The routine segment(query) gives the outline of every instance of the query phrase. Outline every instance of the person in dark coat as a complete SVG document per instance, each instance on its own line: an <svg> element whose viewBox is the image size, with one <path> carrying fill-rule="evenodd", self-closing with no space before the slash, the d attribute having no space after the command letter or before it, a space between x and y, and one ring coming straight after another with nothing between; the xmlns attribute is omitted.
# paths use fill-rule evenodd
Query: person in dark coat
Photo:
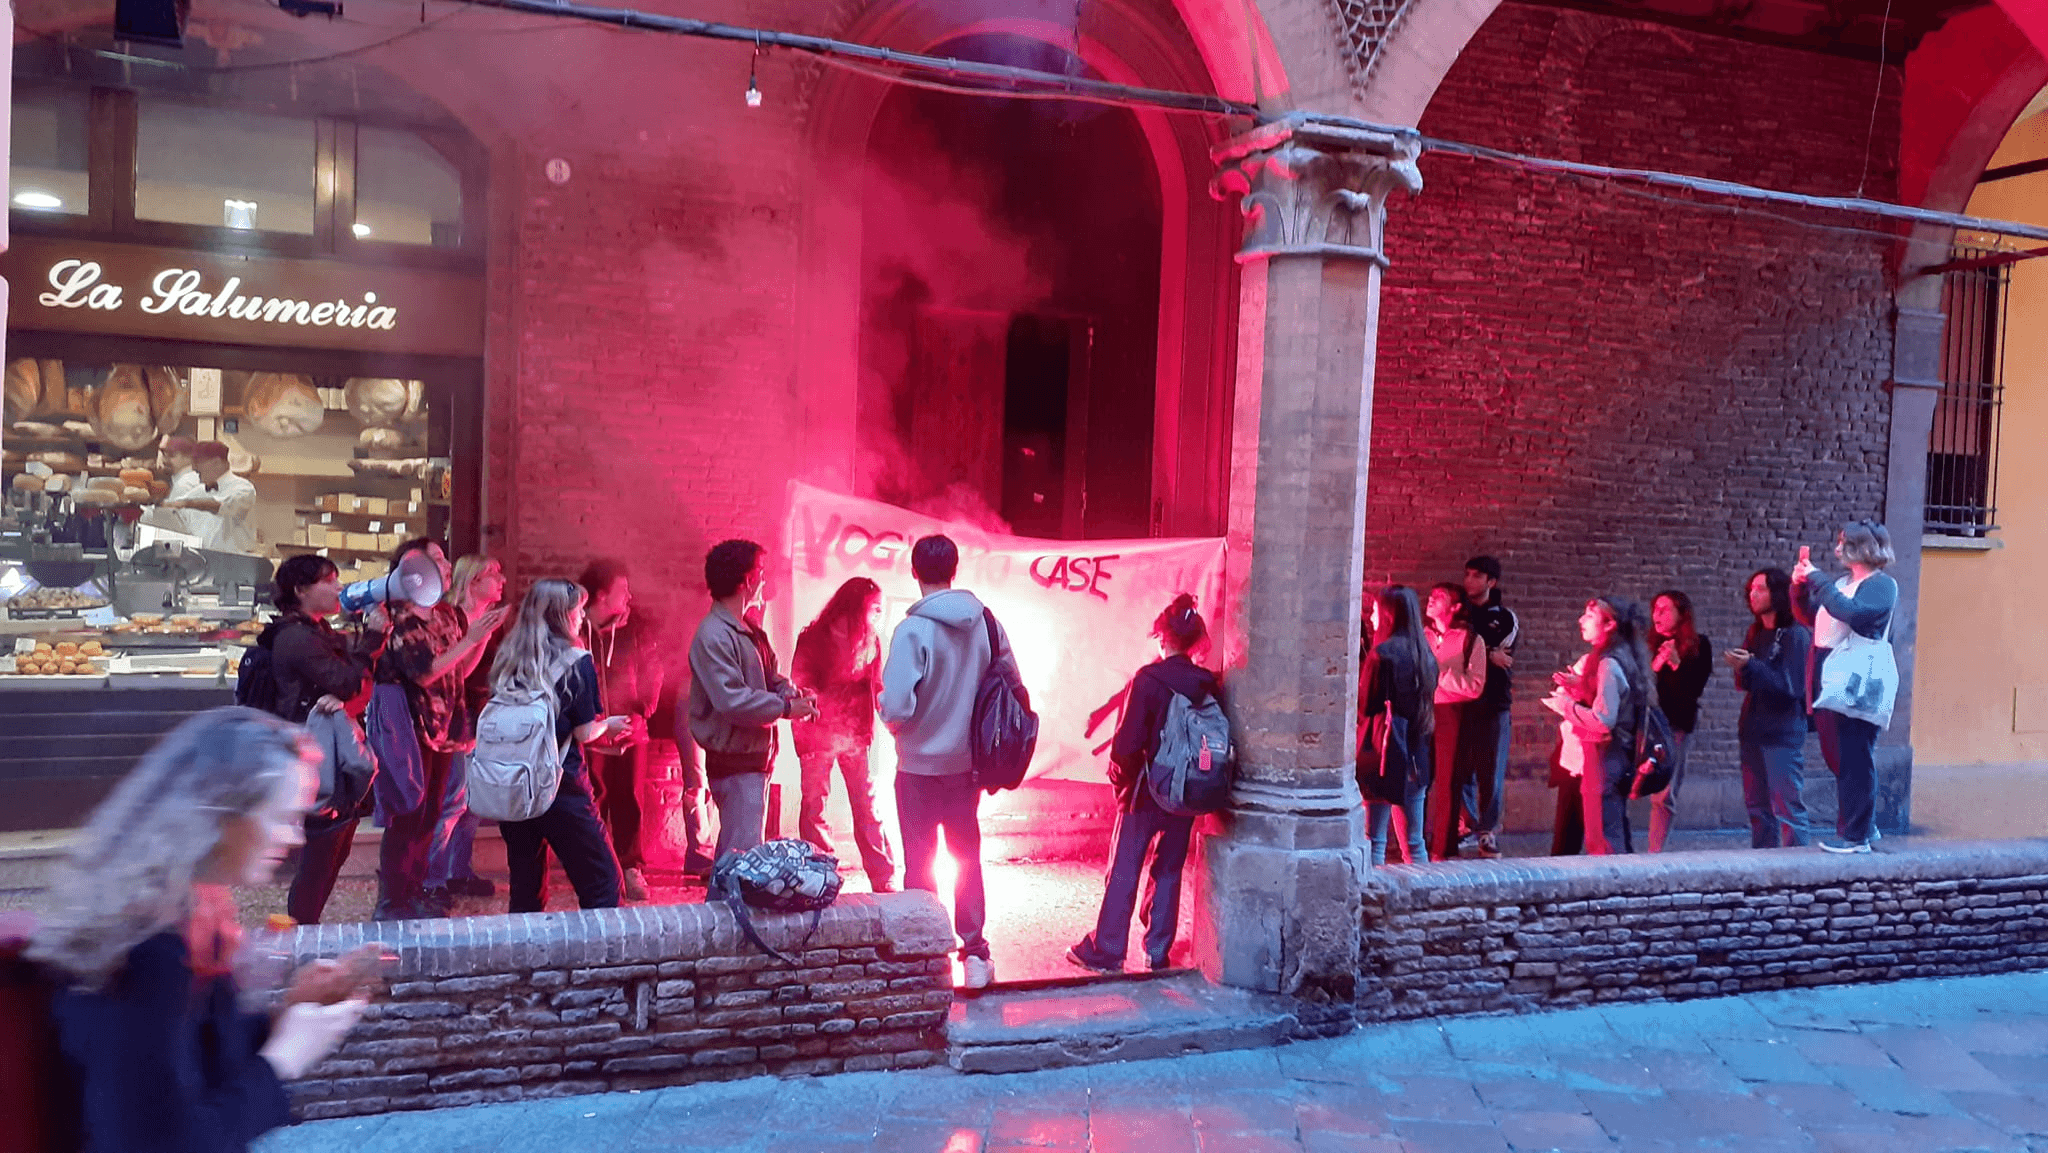
<svg viewBox="0 0 2048 1153"><path fill-rule="evenodd" d="M329 559L308 554L284 560L276 573L274 601L282 612L259 636L257 644L270 650L272 671L277 684L277 715L301 725L315 711L347 711L353 722L367 705L369 676L377 652L331 626L327 618L339 610L339 574ZM360 818L353 816L335 819L314 815L307 817L305 842L287 900L287 913L299 924L318 924L341 869L350 854Z"/></svg>
<svg viewBox="0 0 2048 1153"><path fill-rule="evenodd" d="M1120 810L1096 929L1069 950L1069 960L1092 970L1114 972L1123 969L1133 908L1137 905L1149 968L1166 969L1176 936L1181 884L1194 818L1166 813L1153 798L1143 778L1158 750L1171 703L1177 695L1197 705L1210 698L1223 701L1221 682L1215 674L1193 660L1208 641L1208 632L1193 595L1181 594L1154 620L1153 633L1162 657L1139 671L1131 684L1126 710L1112 742L1110 777ZM1139 878L1149 849L1152 857L1145 902L1138 904Z"/></svg>
<svg viewBox="0 0 2048 1153"><path fill-rule="evenodd" d="M1686 769L1686 751L1698 723L1699 701L1713 672L1711 641L1697 630L1693 603L1685 592L1673 588L1657 593L1651 603L1651 629L1647 641L1658 700L1674 736L1676 761L1669 786L1652 797L1649 852L1662 852L1675 820L1676 808Z"/></svg>
<svg viewBox="0 0 2048 1153"><path fill-rule="evenodd" d="M1742 648L1723 654L1745 696L1738 723L1740 770L1754 848L1807 845L1810 834L1807 811L1803 801L1803 752L1810 725L1804 682L1812 641L1811 631L1796 621L1791 604L1791 576L1782 569L1766 568L1754 573L1745 584L1746 603L1754 618Z"/></svg>
<svg viewBox="0 0 2048 1153"><path fill-rule="evenodd" d="M291 1121L284 1082L304 1075L339 1044L363 1011L376 968L359 955L310 964L291 977L276 1015L243 1010L231 966L242 939L230 886L264 884L288 849L297 843L317 782L304 732L280 718L243 706L197 713L170 732L115 788L82 829L53 885L49 911L35 930L26 954L62 983L51 1008L60 1053L53 1110L61 1148L87 1153L239 1153L263 1133Z"/></svg>
<svg viewBox="0 0 2048 1153"><path fill-rule="evenodd" d="M1419 601L1411 587L1390 586L1375 597L1369 607L1371 650L1362 664L1359 703L1358 781L1366 804L1373 866L1387 863L1390 828L1399 809L1406 862L1427 863L1424 814L1434 755L1434 702L1439 670L1425 634Z"/></svg>

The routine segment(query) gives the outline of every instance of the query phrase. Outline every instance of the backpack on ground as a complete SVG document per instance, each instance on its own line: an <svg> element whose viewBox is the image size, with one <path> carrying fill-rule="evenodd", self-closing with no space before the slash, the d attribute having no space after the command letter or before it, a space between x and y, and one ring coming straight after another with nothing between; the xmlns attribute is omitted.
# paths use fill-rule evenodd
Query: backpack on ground
<svg viewBox="0 0 2048 1153"><path fill-rule="evenodd" d="M542 690L495 690L477 717L475 747L468 767L468 808L479 816L501 821L524 821L543 815L554 802L561 784L566 748L556 737L558 714L557 673ZM562 667L572 668L588 653L571 648Z"/></svg>
<svg viewBox="0 0 2048 1153"><path fill-rule="evenodd" d="M1200 704L1175 691L1172 696L1160 736L1158 751L1145 771L1145 784L1154 801L1166 813L1177 816L1196 816L1219 811L1226 806L1236 766L1228 718L1215 694L1205 694Z"/></svg>
<svg viewBox="0 0 2048 1153"><path fill-rule="evenodd" d="M822 911L836 900L843 883L836 858L799 839L775 839L742 851L728 851L715 862L708 884L709 897L723 901L733 913L746 939L765 953L792 966L796 961L763 942L752 923L749 907L778 912L811 912L811 925L795 951L801 953L820 923Z"/></svg>
<svg viewBox="0 0 2048 1153"><path fill-rule="evenodd" d="M1637 727L1633 774L1628 779L1627 796L1638 799L1653 796L1666 790L1670 785L1677 767L1678 748L1674 732L1660 707L1651 703L1645 707Z"/></svg>
<svg viewBox="0 0 2048 1153"><path fill-rule="evenodd" d="M976 788L991 794L1020 786L1031 761L1039 731L1039 718L1029 707L1028 697L1019 678L1007 676L999 662L998 628L991 612L984 607L983 616L992 656L976 687L970 734L972 771Z"/></svg>
<svg viewBox="0 0 2048 1153"><path fill-rule="evenodd" d="M244 651L237 672L235 688L235 703L279 716L289 715L281 708L280 687L275 674L273 653L270 647L259 643Z"/></svg>

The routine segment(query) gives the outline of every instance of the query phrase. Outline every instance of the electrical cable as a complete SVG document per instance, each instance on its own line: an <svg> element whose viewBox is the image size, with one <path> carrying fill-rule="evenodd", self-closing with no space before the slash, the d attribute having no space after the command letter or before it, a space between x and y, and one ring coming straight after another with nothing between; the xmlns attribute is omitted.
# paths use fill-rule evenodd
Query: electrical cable
<svg viewBox="0 0 2048 1153"><path fill-rule="evenodd" d="M1888 37L1892 0L1886 0L1885 12L1880 27L1880 41L1877 65L1877 78L1868 125L1862 171L1857 188L1856 194L1859 198L1864 195L1874 143L1875 123L1881 102L1883 85L1887 66Z"/></svg>

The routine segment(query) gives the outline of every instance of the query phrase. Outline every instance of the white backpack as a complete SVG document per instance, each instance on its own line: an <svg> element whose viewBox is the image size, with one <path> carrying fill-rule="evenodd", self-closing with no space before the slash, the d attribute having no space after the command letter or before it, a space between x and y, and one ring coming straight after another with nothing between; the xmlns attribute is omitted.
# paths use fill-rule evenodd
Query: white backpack
<svg viewBox="0 0 2048 1153"><path fill-rule="evenodd" d="M537 818L551 808L560 787L566 747L555 738L558 713L557 672L546 689L531 691L495 691L480 713L476 724L476 744L470 758L467 782L468 807L475 815L500 821L522 821ZM570 649L562 668L571 669L588 653L583 649Z"/></svg>

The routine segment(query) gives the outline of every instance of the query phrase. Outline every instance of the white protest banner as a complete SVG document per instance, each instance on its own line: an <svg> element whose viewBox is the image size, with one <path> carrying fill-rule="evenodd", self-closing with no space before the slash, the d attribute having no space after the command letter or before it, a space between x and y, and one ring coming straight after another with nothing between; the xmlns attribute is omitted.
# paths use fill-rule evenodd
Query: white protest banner
<svg viewBox="0 0 2048 1153"><path fill-rule="evenodd" d="M997 534L874 501L844 496L797 482L791 484L786 546L792 569L791 587L779 591L773 617L794 630L814 619L837 588L849 578L866 577L880 585L885 603L884 640L920 595L910 567L910 547L919 537L941 532L956 541L962 558L955 586L972 591L992 610L1010 637L1042 729L1030 776L1102 781L1106 744L1115 727L1117 699L1137 669L1158 658L1150 624L1179 592L1193 593L1215 633L1224 568L1223 539L1038 540Z"/></svg>

